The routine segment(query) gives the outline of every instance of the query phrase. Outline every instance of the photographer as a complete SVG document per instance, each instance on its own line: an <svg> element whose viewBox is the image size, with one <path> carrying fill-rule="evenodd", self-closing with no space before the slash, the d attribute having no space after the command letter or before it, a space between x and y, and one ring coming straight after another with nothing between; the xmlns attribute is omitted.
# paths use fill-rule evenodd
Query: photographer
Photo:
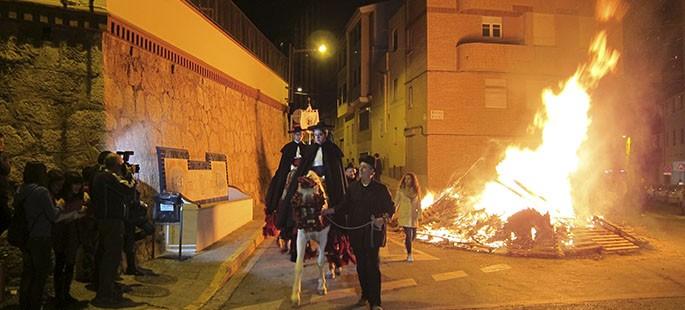
<svg viewBox="0 0 685 310"><path fill-rule="evenodd" d="M137 266L136 259L136 242L145 238L145 236L152 234L154 229L151 223L148 222L147 215L147 205L140 200L140 193L136 190L131 200L126 203L128 210L128 215L125 222L124 241L124 250L126 257L126 267L125 274L130 275L145 275ZM139 165L129 163L129 157L135 154L133 151L121 151L116 153L123 157L124 165L124 178L129 181L134 181L134 174L139 173ZM141 229L141 233L136 233L137 228Z"/></svg>
<svg viewBox="0 0 685 310"><path fill-rule="evenodd" d="M121 297L120 293L116 291L114 282L121 257L124 240L124 223L128 215L126 202L132 200L135 195L135 183L124 178L124 162L122 157L117 154L108 154L104 161L104 170L95 176L92 187L92 203L98 223L99 242L98 251L102 253L98 266L98 288L96 297L92 300L92 304L99 307L113 307L124 306L128 300Z"/></svg>

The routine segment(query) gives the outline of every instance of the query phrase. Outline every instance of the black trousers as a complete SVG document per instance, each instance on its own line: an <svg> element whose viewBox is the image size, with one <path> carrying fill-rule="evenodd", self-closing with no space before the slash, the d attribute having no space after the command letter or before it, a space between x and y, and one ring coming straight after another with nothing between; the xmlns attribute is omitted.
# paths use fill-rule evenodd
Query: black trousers
<svg viewBox="0 0 685 310"><path fill-rule="evenodd" d="M109 219L98 219L99 247L98 251L103 254L99 257L98 268L98 288L96 298L116 299L118 296L115 290L115 280L121 257L121 253L124 241L124 224L123 220Z"/></svg>
<svg viewBox="0 0 685 310"><path fill-rule="evenodd" d="M55 255L54 282L55 297L59 300L64 300L69 296L70 288L73 279L77 249L79 245L78 240L78 232L76 222L61 222L53 225L53 246Z"/></svg>
<svg viewBox="0 0 685 310"><path fill-rule="evenodd" d="M29 238L26 248L22 251L23 257L23 267L19 294L21 309L40 309L42 302L44 290L47 278L52 268L52 247L51 238L46 237L42 238Z"/></svg>
<svg viewBox="0 0 685 310"><path fill-rule="evenodd" d="M126 256L127 271L134 271L137 269L136 260L136 247L135 224L128 222L125 223L124 242L124 252Z"/></svg>
<svg viewBox="0 0 685 310"><path fill-rule="evenodd" d="M379 264L379 247L373 247L363 246L363 242L356 242L352 244L353 250L357 260L357 271L362 293L362 298L366 298L371 306L381 306L381 276Z"/></svg>

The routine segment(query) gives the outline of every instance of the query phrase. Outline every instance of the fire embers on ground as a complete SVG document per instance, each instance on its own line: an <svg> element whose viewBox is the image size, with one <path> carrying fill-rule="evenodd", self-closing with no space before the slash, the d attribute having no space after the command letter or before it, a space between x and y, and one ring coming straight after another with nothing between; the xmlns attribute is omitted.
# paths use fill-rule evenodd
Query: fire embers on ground
<svg viewBox="0 0 685 310"><path fill-rule="evenodd" d="M422 226L417 233L417 238L422 241L440 246L465 249L480 252L495 253L516 256L551 258L594 256L605 254L634 252L649 245L642 238L635 236L631 229L622 227L596 216L585 225L577 226L561 221L553 225L548 214L543 214L533 209L524 209L503 220L498 216L489 214L483 210L471 210L459 199L444 196L424 211Z"/></svg>

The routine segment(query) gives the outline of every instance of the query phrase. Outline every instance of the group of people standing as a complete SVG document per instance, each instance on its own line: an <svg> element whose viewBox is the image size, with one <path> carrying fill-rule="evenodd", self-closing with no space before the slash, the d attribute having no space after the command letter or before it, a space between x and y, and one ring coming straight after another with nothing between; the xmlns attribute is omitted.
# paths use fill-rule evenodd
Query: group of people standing
<svg viewBox="0 0 685 310"><path fill-rule="evenodd" d="M127 231L133 224L130 214L137 207L142 208L136 188L136 183L121 156L107 150L99 155L98 164L84 168L81 172L74 171L48 170L44 163L37 161L27 162L24 168L22 182L13 198L14 213L8 230L25 232L24 241L17 245L22 252L22 270L19 295L21 309L41 309L47 279L52 271L54 282L54 306L59 309L74 306L78 301L70 293L72 281L76 275L78 280L92 283L98 293L91 304L101 307L118 307L135 304L122 297L123 288L115 283L123 250L126 254L127 262L126 274L136 275L143 274L135 265L135 241L141 237ZM0 189L0 208L7 211L6 192L8 188L3 185ZM6 178L3 162L4 158L0 148L0 176ZM23 220L23 229L18 228ZM0 146L4 142L0 136ZM77 262L77 252L81 257Z"/></svg>
<svg viewBox="0 0 685 310"><path fill-rule="evenodd" d="M281 158L278 169L271 181L266 198L266 222L264 233L271 236L279 233L279 242L286 252L289 244L293 244L296 237L296 219L293 215L291 200L297 188L297 178L305 175L310 171L314 171L322 179L327 195L327 208L322 214L331 225L328 242L325 250L330 263L336 270L330 274L340 273L340 268L348 262L355 262L362 294L355 306L368 306L372 309L381 309L381 281L379 248L385 246L386 236L386 226L393 218L397 218L400 225L404 227L407 252L407 261L412 262L411 243L415 237L416 228L420 214L420 188L415 174L409 173L403 177L394 200L385 184L380 182L382 167L379 155L361 157L358 170L351 162L343 169L342 161L343 153L328 137L330 127L320 123L310 129L314 137L314 143L307 145L302 142L302 130L296 127L292 132L294 139L281 149ZM289 247L292 262L296 256L293 245Z"/></svg>

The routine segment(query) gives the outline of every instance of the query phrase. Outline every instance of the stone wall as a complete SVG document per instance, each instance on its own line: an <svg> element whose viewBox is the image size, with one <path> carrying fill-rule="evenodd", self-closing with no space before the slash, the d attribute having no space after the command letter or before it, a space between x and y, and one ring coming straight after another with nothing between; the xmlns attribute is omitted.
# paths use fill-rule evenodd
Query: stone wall
<svg viewBox="0 0 685 310"><path fill-rule="evenodd" d="M259 203L263 198L271 176L278 163L280 146L286 141L285 120L283 112L233 88L223 85L130 44L106 33L103 37L105 103L106 145L111 149L135 151L130 161L141 164L141 179L154 194L159 188L159 178L155 146L188 149L191 159L204 160L205 152L226 154L228 161L229 184L243 190Z"/></svg>
<svg viewBox="0 0 685 310"><path fill-rule="evenodd" d="M24 164L30 160L41 160L51 168L78 169L93 162L104 142L104 120L103 99L102 56L100 44L100 31L91 29L62 27L31 22L0 19L0 131L5 135L6 149L13 165L11 181L20 182Z"/></svg>

